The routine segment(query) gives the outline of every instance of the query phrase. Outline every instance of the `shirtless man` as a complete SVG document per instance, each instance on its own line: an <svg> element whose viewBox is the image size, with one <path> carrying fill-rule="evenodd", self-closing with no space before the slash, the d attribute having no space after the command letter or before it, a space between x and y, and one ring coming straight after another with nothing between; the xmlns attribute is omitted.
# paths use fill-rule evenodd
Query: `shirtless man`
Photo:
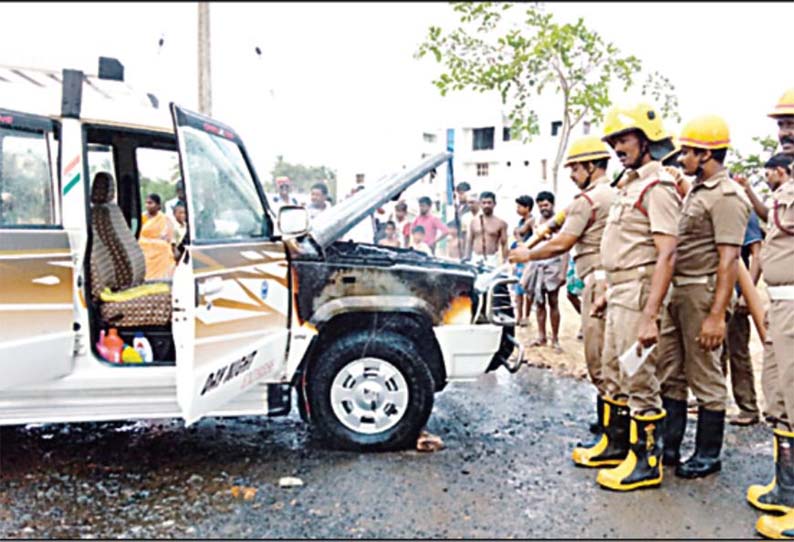
<svg viewBox="0 0 794 542"><path fill-rule="evenodd" d="M499 251L501 250L502 261L507 261L508 247L507 222L493 215L496 197L493 192L483 192L480 196L480 203L481 213L473 219L470 225L466 247L466 259L474 263L483 262L487 265L496 267L499 263Z"/></svg>
<svg viewBox="0 0 794 542"><path fill-rule="evenodd" d="M552 336L552 346L557 353L561 353L562 349L559 340L560 315L558 294L561 286L565 284L569 257L568 252L547 259L534 261L528 266L522 278L524 288L534 301L538 326L538 338L530 343L530 347L545 346L547 341L546 332L546 323L547 305L550 316ZM538 227L552 220L555 214L555 199L553 194L547 191L542 191L537 196L535 200L541 216Z"/></svg>

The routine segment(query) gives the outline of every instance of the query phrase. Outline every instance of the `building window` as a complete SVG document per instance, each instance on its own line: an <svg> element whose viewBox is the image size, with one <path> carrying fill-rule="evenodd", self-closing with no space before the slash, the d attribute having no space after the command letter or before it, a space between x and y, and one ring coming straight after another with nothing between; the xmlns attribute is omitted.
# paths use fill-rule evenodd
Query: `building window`
<svg viewBox="0 0 794 542"><path fill-rule="evenodd" d="M434 134L425 132L424 134L423 132L423 138L424 142L429 143L435 143L438 137Z"/></svg>
<svg viewBox="0 0 794 542"><path fill-rule="evenodd" d="M511 140L511 131L510 127L503 127L503 129L502 140L506 142Z"/></svg>
<svg viewBox="0 0 794 542"><path fill-rule="evenodd" d="M489 150L494 148L494 127L489 127L487 128L477 128L473 129L473 150Z"/></svg>
<svg viewBox="0 0 794 542"><path fill-rule="evenodd" d="M543 181L547 181L547 162L546 158L541 160L542 170L542 177Z"/></svg>
<svg viewBox="0 0 794 542"><path fill-rule="evenodd" d="M489 170L489 164L487 163L478 163L476 164L477 172L477 176L480 177L484 177L488 176Z"/></svg>
<svg viewBox="0 0 794 542"><path fill-rule="evenodd" d="M553 121L551 124L551 135L553 136L557 136L562 126L562 121Z"/></svg>
<svg viewBox="0 0 794 542"><path fill-rule="evenodd" d="M583 134L585 135L589 135L590 133L591 125L590 121L584 121L583 124Z"/></svg>

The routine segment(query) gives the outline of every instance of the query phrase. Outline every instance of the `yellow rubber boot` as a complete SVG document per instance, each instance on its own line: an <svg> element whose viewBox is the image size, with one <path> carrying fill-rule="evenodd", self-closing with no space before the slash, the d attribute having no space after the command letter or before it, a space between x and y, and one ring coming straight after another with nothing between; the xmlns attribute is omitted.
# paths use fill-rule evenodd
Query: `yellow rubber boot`
<svg viewBox="0 0 794 542"><path fill-rule="evenodd" d="M762 515L758 520L756 526L756 530L762 535L767 538L776 539L794 539L794 510L793 510L782 516Z"/></svg>
<svg viewBox="0 0 794 542"><path fill-rule="evenodd" d="M659 440L662 423L666 414L663 409L661 413L646 415L636 415L631 418L629 441L629 450L625 459L617 466L611 469L600 469L596 482L604 488L619 491L630 491L643 488L657 487L661 485L663 476L661 459L662 449Z"/></svg>
<svg viewBox="0 0 794 542"><path fill-rule="evenodd" d="M788 513L794 510L794 432L785 431L780 429L775 429L773 433L775 474L771 482L766 485L751 485L747 491L747 500L754 507L767 512Z"/></svg>
<svg viewBox="0 0 794 542"><path fill-rule="evenodd" d="M628 442L630 417L627 403L614 400L608 397L604 397L603 404L602 424L604 429L598 441L592 447L578 446L572 451L572 459L577 466L587 467L591 468L618 465L625 458L628 451Z"/></svg>

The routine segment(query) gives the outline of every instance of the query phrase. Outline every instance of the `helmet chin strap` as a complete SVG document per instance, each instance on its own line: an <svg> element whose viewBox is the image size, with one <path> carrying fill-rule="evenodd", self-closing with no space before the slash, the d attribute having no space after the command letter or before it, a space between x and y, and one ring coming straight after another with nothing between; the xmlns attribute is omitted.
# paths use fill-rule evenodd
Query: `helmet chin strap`
<svg viewBox="0 0 794 542"><path fill-rule="evenodd" d="M592 163L593 162L588 162L589 166L589 167L584 169L587 171L587 176L584 183L583 184L582 188L583 190L589 188L590 185L592 181L592 176L595 170L595 168Z"/></svg>
<svg viewBox="0 0 794 542"><path fill-rule="evenodd" d="M695 174L697 178L702 180L704 175L703 164L705 163L699 160L697 170L696 168Z"/></svg>
<svg viewBox="0 0 794 542"><path fill-rule="evenodd" d="M695 174L697 178L702 180L704 175L703 165L707 162L708 162L708 160L702 161L699 157L698 160L698 166L695 172Z"/></svg>
<svg viewBox="0 0 794 542"><path fill-rule="evenodd" d="M643 140L637 160L631 167L631 169L638 169L641 165L642 158L647 155L652 157L650 154L650 148L649 144L647 140L643 139Z"/></svg>

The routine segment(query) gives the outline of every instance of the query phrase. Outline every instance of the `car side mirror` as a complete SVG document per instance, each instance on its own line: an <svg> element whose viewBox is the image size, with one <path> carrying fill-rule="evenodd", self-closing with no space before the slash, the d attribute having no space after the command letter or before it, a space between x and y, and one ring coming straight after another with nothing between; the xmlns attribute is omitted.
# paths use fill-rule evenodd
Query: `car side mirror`
<svg viewBox="0 0 794 542"><path fill-rule="evenodd" d="M308 212L304 207L288 205L283 207L279 210L278 217L278 226L279 230L283 236L288 236L292 237L302 235L308 232L309 226L309 217Z"/></svg>

